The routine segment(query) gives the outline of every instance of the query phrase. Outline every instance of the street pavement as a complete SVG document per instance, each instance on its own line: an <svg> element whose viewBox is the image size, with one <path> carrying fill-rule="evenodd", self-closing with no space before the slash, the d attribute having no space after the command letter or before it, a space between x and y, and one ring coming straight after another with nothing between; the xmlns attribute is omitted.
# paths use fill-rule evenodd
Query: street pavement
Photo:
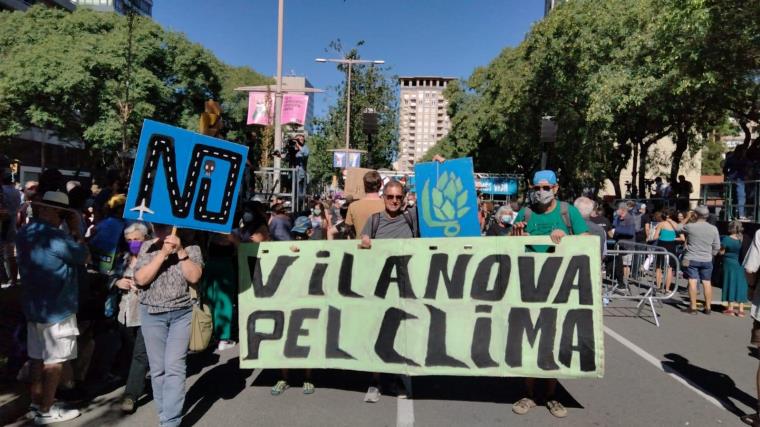
<svg viewBox="0 0 760 427"><path fill-rule="evenodd" d="M271 396L269 390L278 377L277 371L239 370L237 348L217 354L191 355L184 425L223 427L246 426L497 426L515 425L536 426L742 426L741 415L753 413L755 405L755 375L759 356L749 344L751 319L725 316L714 310L712 315L689 315L682 312L682 307L666 304L659 308L661 327L656 327L648 313L638 318L633 302L615 301L605 309L605 374L602 380L561 380L561 399L568 408L568 418L557 420L542 406L521 417L510 412L512 403L521 397L522 385L519 379L464 377L417 377L412 379L412 400L385 396L376 404L363 403L368 374L349 371L314 371L316 394L305 396L295 375L290 389L280 396ZM121 389L117 389L84 407L82 416L60 426L149 426L159 424L153 402L143 400L135 415L122 416L116 407ZM18 419L9 425L22 427L26 422ZM0 395L0 405L6 404Z"/></svg>

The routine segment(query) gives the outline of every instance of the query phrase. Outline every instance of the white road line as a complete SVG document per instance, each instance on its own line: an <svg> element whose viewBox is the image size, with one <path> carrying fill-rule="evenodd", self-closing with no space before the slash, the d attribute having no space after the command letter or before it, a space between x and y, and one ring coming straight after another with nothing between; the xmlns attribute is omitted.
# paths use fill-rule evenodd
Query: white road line
<svg viewBox="0 0 760 427"><path fill-rule="evenodd" d="M401 378L407 391L408 398L397 398L397 420L396 427L414 427L414 409L412 397L413 397L412 384L411 377L403 376Z"/></svg>
<svg viewBox="0 0 760 427"><path fill-rule="evenodd" d="M661 361L621 335L612 330L608 327L604 326L605 333L651 364L677 381L681 383L719 408L723 409L724 407L719 401L705 392L698 386L687 379L683 378L679 373L666 365L663 365Z"/></svg>

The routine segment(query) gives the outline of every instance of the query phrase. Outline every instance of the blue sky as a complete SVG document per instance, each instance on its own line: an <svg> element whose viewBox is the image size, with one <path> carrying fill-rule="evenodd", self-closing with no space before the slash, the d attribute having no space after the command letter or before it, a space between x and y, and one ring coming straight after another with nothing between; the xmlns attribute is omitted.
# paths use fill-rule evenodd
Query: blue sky
<svg viewBox="0 0 760 427"><path fill-rule="evenodd" d="M284 50L283 73L306 76L316 88L331 89L346 77L332 65L315 63L313 58L331 56L324 51L332 40L340 39L347 49L360 40L366 44L360 48L360 55L367 59L383 59L394 75L436 75L467 78L476 67L488 64L504 47L518 44L533 24L543 17L544 0L285 0ZM277 0L155 0L153 18L166 28L185 33L190 39L203 45L225 62L232 65L246 65L266 75L274 75L276 71ZM320 116L335 99L334 90L316 96L315 113Z"/></svg>

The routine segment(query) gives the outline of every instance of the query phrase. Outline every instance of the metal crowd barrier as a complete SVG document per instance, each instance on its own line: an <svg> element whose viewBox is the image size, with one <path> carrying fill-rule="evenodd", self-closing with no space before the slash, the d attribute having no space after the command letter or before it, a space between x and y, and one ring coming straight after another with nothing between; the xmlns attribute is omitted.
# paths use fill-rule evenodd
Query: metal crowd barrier
<svg viewBox="0 0 760 427"><path fill-rule="evenodd" d="M659 328L660 324L655 304L661 304L662 301L671 299L676 293L678 289L678 279L680 275L680 263L676 256L662 247L627 241L617 241L613 249L608 250L604 265L605 269L603 276L604 297L613 300L631 300L638 301L636 317L640 317L645 306L651 310L655 323ZM664 292L669 267L672 268L671 279L671 288L670 292ZM658 268L661 272L661 288L657 288L656 277Z"/></svg>

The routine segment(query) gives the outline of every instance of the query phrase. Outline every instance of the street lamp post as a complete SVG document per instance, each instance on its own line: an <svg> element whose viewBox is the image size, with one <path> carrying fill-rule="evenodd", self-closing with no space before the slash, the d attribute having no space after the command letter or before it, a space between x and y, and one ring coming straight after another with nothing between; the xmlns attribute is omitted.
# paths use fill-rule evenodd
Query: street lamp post
<svg viewBox="0 0 760 427"><path fill-rule="evenodd" d="M328 58L330 59L320 58L316 58L315 61L322 63L330 62L344 64L348 64L347 81L347 96L346 119L345 144L346 156L350 148L349 142L350 140L350 117L351 95L351 89L352 67L353 64L384 64L385 60L372 60L352 59L348 58L338 59Z"/></svg>

